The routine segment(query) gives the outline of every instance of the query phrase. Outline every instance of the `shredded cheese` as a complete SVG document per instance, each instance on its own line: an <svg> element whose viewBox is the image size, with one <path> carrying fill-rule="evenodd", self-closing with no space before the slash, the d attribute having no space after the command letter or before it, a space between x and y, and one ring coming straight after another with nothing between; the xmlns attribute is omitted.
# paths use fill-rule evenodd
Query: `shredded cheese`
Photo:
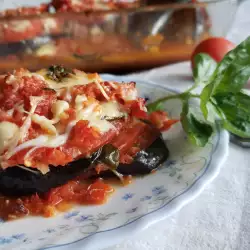
<svg viewBox="0 0 250 250"><path fill-rule="evenodd" d="M120 117L124 115L124 112L121 112L119 106L120 105L116 102L111 101L109 102L105 102L101 104L102 112L102 118L103 116L105 120L105 117L113 118Z"/></svg>
<svg viewBox="0 0 250 250"><path fill-rule="evenodd" d="M98 87L102 93L104 97L108 100L111 99L109 97L99 82L95 81L97 82L95 82Z"/></svg>
<svg viewBox="0 0 250 250"><path fill-rule="evenodd" d="M10 157L20 151L30 147L38 147L36 148L42 147L55 148L60 146L66 143L72 129L75 125L77 121L73 121L69 123L64 134L55 136L43 135L41 135L34 139L29 140L21 144L16 147L10 152L8 156Z"/></svg>
<svg viewBox="0 0 250 250"><path fill-rule="evenodd" d="M53 118L52 123L57 123L60 119L60 118L64 113L68 108L69 110L69 103L65 101L61 100L57 100L56 102L52 104L52 106L51 110L53 114L54 117Z"/></svg>
<svg viewBox="0 0 250 250"><path fill-rule="evenodd" d="M33 164L31 155L38 149L42 147L55 148L62 146L66 143L74 126L81 120L88 121L88 126L98 129L101 133L105 133L111 130L116 130L115 126L108 120L126 115L126 113L122 111L119 103L111 100L101 83L102 80L98 74L87 74L81 71L75 70L74 73L63 79L59 82L50 79L47 74L47 70L42 70L35 73L24 72L22 76L10 75L6 80L6 84L19 84L23 76L36 77L37 79L45 81L48 87L55 90L59 98L64 100L57 100L51 107L51 111L53 115L52 119L36 114L35 111L38 105L43 99L43 97L31 96L30 99L31 108L29 112L25 111L23 107L23 103L17 103L14 108L8 111L9 115L13 115L15 108L24 114L22 127L18 128L14 123L0 123L0 153L6 152L1 157L2 167L8 167L8 159L17 153L25 149L29 149L24 158L24 165L30 168ZM96 101L91 98L89 100L85 94L77 95L72 101L72 87L79 85L86 85L93 82L101 92L106 101L102 102ZM25 141L27 134L32 122L37 124L46 132L35 138ZM66 125L60 122L66 111L73 106L77 117ZM127 90L122 93L123 100L135 100L137 97L137 90ZM41 162L37 162L35 166L43 173L49 172L49 167ZM116 89L119 87L113 82L108 82L112 88ZM66 92L66 100L62 95ZM9 130L7 134L6 131L7 126Z"/></svg>
<svg viewBox="0 0 250 250"><path fill-rule="evenodd" d="M50 32L52 30L57 28L57 21L56 23L55 19L51 18L47 18L43 20L43 24L45 32Z"/></svg>
<svg viewBox="0 0 250 250"><path fill-rule="evenodd" d="M37 124L44 130L48 133L51 134L57 134L56 128L52 125L52 121L45 117L46 116L41 116L37 114L33 114L32 117L31 116L33 122Z"/></svg>
<svg viewBox="0 0 250 250"><path fill-rule="evenodd" d="M5 81L8 85L12 85L13 89L13 91L17 91L19 87L18 79L19 81L18 77L16 77L13 75L9 75L6 79L6 81Z"/></svg>
<svg viewBox="0 0 250 250"><path fill-rule="evenodd" d="M50 86L49 87L55 90L58 90L64 88L69 89L77 85L86 85L92 82L99 81L100 79L99 75L97 74L93 76L94 75L84 73L84 72L78 70L74 72L76 74L70 74L70 76L65 78L60 82L57 82L47 77L47 70L45 69L38 71L37 74L42 75L45 79L46 83Z"/></svg>
<svg viewBox="0 0 250 250"><path fill-rule="evenodd" d="M82 109L83 105L83 102L87 101L87 97L84 95L77 95L75 99L75 106L77 111L80 111L78 110Z"/></svg>
<svg viewBox="0 0 250 250"><path fill-rule="evenodd" d="M99 106L98 103L94 103L90 105L87 108L79 110L77 113L77 120L86 120L89 122L89 126L97 128L101 133L104 133L110 130L111 129L115 129L115 127L109 122L104 119L103 118L103 117L108 115L109 114L114 115L115 112L110 110L112 109L107 107L106 108L106 113L104 113L102 107L99 108L101 109L97 109L99 111L95 111L97 107ZM105 105L104 107L104 112L105 110Z"/></svg>
<svg viewBox="0 0 250 250"><path fill-rule="evenodd" d="M42 147L46 147L55 148L60 146L66 143L68 139L70 133L72 129L79 120L87 120L90 127L94 127L100 130L100 132L104 133L110 130L116 128L111 123L107 121L102 119L103 114L111 116L121 114L115 111L117 104L113 103L108 105L104 105L104 112L94 112L94 109L97 107L98 103L94 103L87 107L77 112L77 119L69 123L64 134L53 136L46 135L42 135L34 139L25 142L21 144L14 148L8 156L10 157L20 151L27 148L31 147L35 147L37 148ZM44 123L43 126L47 126ZM24 157L28 159L28 156ZM32 118L35 116L33 114ZM41 120L41 115L40 118Z"/></svg>
<svg viewBox="0 0 250 250"><path fill-rule="evenodd" d="M10 139L12 139L19 129L19 128L16 124L6 121L2 121L4 122L0 122L0 152L2 153L6 146L10 143Z"/></svg>
<svg viewBox="0 0 250 250"><path fill-rule="evenodd" d="M12 74L7 77L5 82L8 84L10 84L10 85L16 82L17 80L17 78L13 75Z"/></svg>
<svg viewBox="0 0 250 250"><path fill-rule="evenodd" d="M16 147L18 144L19 140L22 142L26 135L31 124L31 117L34 112L35 112L36 108L39 103L43 98L41 97L37 97L31 96L30 99L31 109L29 114L26 118L23 124L18 131L17 130L15 134L13 137L8 146L8 149L4 157L6 159L8 159L13 155L12 152Z"/></svg>

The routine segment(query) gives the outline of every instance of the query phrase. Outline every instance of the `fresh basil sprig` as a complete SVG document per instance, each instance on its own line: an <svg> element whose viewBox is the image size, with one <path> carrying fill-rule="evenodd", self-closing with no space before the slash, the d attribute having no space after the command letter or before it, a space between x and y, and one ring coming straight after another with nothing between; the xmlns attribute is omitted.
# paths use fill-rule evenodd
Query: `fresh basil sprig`
<svg viewBox="0 0 250 250"><path fill-rule="evenodd" d="M70 74L74 74L74 72L70 69L68 69L62 66L58 65L53 65L49 67L47 72L47 76L48 78L57 82L60 82L65 78L70 76Z"/></svg>
<svg viewBox="0 0 250 250"><path fill-rule="evenodd" d="M248 38L228 53L218 65L208 54L198 54L195 58L195 66L193 74L195 84L189 89L183 93L167 96L149 104L148 107L149 112L155 111L166 101L172 99L178 99L182 100L183 106L181 115L181 119L182 126L191 142L199 146L205 146L213 132L213 124L207 119L214 111L220 119L223 127L227 130L234 134L244 138L250 138L250 96L242 93L242 89L247 82L250 76L250 36ZM200 99L200 109L203 119L197 118L190 108L189 101L192 98L196 98ZM196 95L191 92L198 86L202 86L203 88L200 95ZM209 106L213 107L212 110Z"/></svg>

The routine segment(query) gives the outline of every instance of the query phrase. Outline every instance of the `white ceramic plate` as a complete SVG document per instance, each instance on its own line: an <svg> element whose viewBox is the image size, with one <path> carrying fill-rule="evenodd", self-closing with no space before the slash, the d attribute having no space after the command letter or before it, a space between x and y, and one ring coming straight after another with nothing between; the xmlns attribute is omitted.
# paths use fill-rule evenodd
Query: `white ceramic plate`
<svg viewBox="0 0 250 250"><path fill-rule="evenodd" d="M216 126L216 133L209 144L203 148L194 147L188 142L184 133L180 125L177 125L164 135L167 144L170 151L170 158L156 173L141 178L137 178L131 185L124 187L118 187L115 193L109 200L107 204L99 206L86 206L76 207L67 213L58 215L57 217L48 219L36 217L27 218L12 222L3 222L0 226L0 249L58 249L63 250L76 249L93 250L100 249L119 242L126 237L146 228L152 224L167 217L178 210L184 205L196 197L203 189L218 173L227 155L228 149L228 133ZM138 89L141 96L149 98L153 100L168 94L171 90L156 84L136 79ZM178 101L170 101L164 106L172 117L179 117L181 105ZM103 75L104 80L115 79L118 81L124 81L133 80L126 77L115 77L108 75Z"/></svg>

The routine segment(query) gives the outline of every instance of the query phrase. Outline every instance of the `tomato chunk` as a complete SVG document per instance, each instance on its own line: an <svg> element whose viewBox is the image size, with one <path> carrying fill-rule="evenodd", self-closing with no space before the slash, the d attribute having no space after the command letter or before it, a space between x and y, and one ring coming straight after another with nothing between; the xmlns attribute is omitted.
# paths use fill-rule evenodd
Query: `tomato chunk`
<svg viewBox="0 0 250 250"><path fill-rule="evenodd" d="M156 127L162 131L167 131L171 126L180 121L177 119L168 119L168 116L166 112L162 111L154 111L156 112L152 112L149 116L149 119Z"/></svg>

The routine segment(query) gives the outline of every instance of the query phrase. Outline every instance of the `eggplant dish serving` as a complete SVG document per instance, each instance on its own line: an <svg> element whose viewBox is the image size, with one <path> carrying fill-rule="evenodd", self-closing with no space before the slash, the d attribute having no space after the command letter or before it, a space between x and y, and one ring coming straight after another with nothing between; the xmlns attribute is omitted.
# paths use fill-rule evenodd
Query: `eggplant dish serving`
<svg viewBox="0 0 250 250"><path fill-rule="evenodd" d="M56 65L33 73L23 69L17 70L1 77L0 116L0 158L1 162L0 179L0 216L5 219L13 219L30 214L34 215L53 216L57 210L63 210L71 204L102 204L113 190L109 184L105 183L105 179L110 176L121 179L121 183L130 183L131 176L149 174L168 158L168 150L161 137L161 130L166 130L178 121L169 119L164 111L156 111L149 114L145 106L145 99L138 97L136 82L120 83L113 81L103 81L98 74L87 74L79 70L71 70Z"/></svg>

